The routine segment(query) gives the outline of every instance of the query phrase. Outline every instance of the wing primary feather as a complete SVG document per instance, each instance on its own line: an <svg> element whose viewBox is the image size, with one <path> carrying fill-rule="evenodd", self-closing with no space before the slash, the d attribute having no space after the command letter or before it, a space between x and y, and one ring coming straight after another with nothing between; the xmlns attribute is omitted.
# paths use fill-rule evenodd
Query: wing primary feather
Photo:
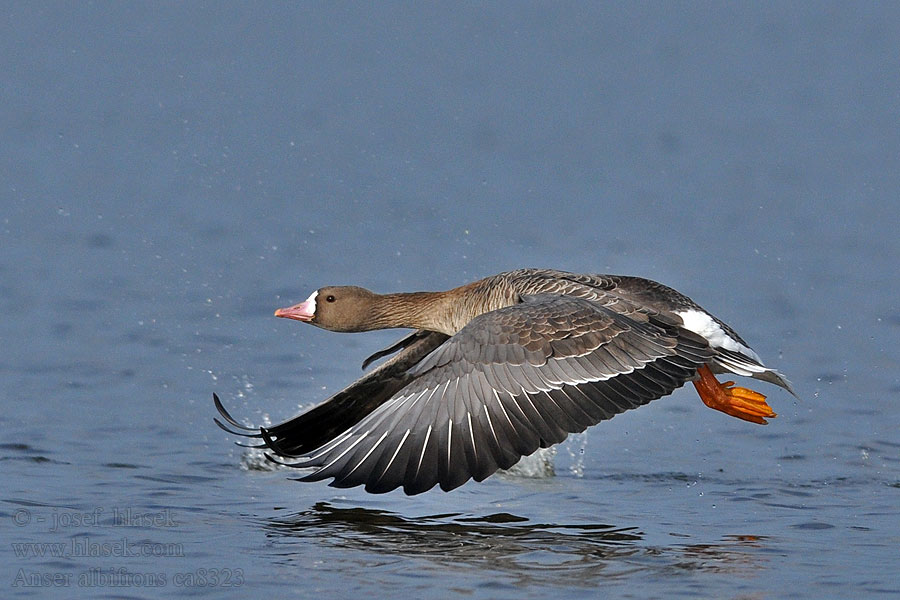
<svg viewBox="0 0 900 600"><path fill-rule="evenodd" d="M451 467L451 450L453 434L453 421L449 419L448 424L447 441L447 448L446 469L449 474Z"/></svg>
<svg viewBox="0 0 900 600"><path fill-rule="evenodd" d="M506 398L512 405L518 408L514 398L509 394L504 393L503 398L495 392L496 403L505 418L505 420L502 430L508 424L507 435L512 443L516 453L520 456L529 455L539 447L539 435L523 416L519 417L515 412L511 415L503 399ZM512 421L515 416L515 423Z"/></svg>
<svg viewBox="0 0 900 600"><path fill-rule="evenodd" d="M490 412L485 404L484 409L485 417L489 427L493 439L498 447L502 447L502 446L495 430L490 416Z"/></svg>
<svg viewBox="0 0 900 600"><path fill-rule="evenodd" d="M465 449L467 445L465 439L461 424L456 425L456 428L452 422L448 424L448 438L451 439L455 438L452 448L448 442L448 450L449 456L446 467L445 473L441 476L439 481L441 489L445 491L449 491L463 484L471 478L472 473L467 458Z"/></svg>
<svg viewBox="0 0 900 600"><path fill-rule="evenodd" d="M360 468L378 447L389 433L389 430L385 430L383 434L379 438L368 450L361 459L357 460L353 468L339 478L335 478L334 484L340 483L342 481L349 478L356 470ZM351 485L355 485L361 483L361 481L357 481Z"/></svg>
<svg viewBox="0 0 900 600"><path fill-rule="evenodd" d="M425 437L422 448L416 468L415 476L417 477L419 472L420 472L423 461L428 444L432 429L431 425L429 425L426 431Z"/></svg>
<svg viewBox="0 0 900 600"><path fill-rule="evenodd" d="M490 416L490 412L485 406L485 418L491 431L492 438L488 438L494 442L494 445L488 444L493 452L494 458L498 468L507 469L511 467L520 459L522 455L516 451L517 446L521 446L521 442L514 442L510 441L508 435L501 428L499 433L495 430L492 417ZM500 439L501 435L503 438L502 442Z"/></svg>
<svg viewBox="0 0 900 600"><path fill-rule="evenodd" d="M395 450L388 460L386 465L380 471L380 473L377 478L372 480L373 483L377 483L381 481L393 464L410 434L410 430L406 429Z"/></svg>
<svg viewBox="0 0 900 600"><path fill-rule="evenodd" d="M477 462L478 457L478 453L475 440L474 431L471 414L467 410L467 420L469 429L471 446L473 455Z"/></svg>
<svg viewBox="0 0 900 600"><path fill-rule="evenodd" d="M216 393L213 393L214 404L221 417L229 424L241 431L233 431L227 428L217 419L213 419L222 429L232 434L248 437L262 437L258 428L249 427L240 423L233 418L224 407Z"/></svg>
<svg viewBox="0 0 900 600"><path fill-rule="evenodd" d="M351 444L345 448L335 457L331 458L315 472L307 477L317 477L315 478L320 479L330 476L326 474L330 468L336 464L340 459L352 450L368 436L369 432L368 430Z"/></svg>
<svg viewBox="0 0 900 600"><path fill-rule="evenodd" d="M522 399L520 406L523 411L529 409L527 413L530 421L541 435L541 446L544 447L563 441L566 436L565 432L549 415L545 415L538 409L534 403L532 394L524 394L518 397Z"/></svg>
<svg viewBox="0 0 900 600"><path fill-rule="evenodd" d="M256 433L248 433L244 431L237 431L228 427L224 424L217 418L214 417L213 420L216 425L226 432L230 434L244 437L259 438L263 436L257 430L252 430Z"/></svg>

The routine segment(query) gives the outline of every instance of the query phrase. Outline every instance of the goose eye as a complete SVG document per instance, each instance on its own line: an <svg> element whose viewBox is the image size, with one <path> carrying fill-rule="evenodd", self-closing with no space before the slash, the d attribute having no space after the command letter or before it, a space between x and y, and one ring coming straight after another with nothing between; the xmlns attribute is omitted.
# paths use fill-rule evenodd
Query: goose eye
<svg viewBox="0 0 900 600"><path fill-rule="evenodd" d="M334 295L329 295L326 297L326 301L330 303L335 301L335 299Z"/></svg>

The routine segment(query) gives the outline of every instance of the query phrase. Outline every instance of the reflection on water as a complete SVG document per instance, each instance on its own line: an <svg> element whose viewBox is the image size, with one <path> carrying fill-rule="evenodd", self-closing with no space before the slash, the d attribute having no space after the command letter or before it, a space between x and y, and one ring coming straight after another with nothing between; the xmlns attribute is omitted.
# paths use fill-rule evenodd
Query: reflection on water
<svg viewBox="0 0 900 600"><path fill-rule="evenodd" d="M368 563L373 557L423 559L463 573L475 569L483 575L487 571L516 585L535 584L543 585L590 586L601 580L625 576L641 571L663 575L670 570L701 570L744 576L761 568L760 550L766 539L754 536L727 536L719 543L676 545L659 547L647 545L638 527L619 527L607 524L558 524L536 523L527 518L507 513L494 513L481 516L457 513L408 518L390 512L356 507L343 509L322 501L306 511L265 521L264 528L273 545L276 562L292 565L314 542L341 548L348 562Z"/></svg>

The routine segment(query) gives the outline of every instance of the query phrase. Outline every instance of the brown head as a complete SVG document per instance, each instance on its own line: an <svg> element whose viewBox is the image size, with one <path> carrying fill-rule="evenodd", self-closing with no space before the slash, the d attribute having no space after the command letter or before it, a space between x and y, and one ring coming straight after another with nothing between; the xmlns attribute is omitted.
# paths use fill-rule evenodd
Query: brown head
<svg viewBox="0 0 900 600"><path fill-rule="evenodd" d="M380 328L373 320L373 312L379 296L364 288L353 286L328 286L316 290L303 302L293 306L276 310L275 316L306 322L328 330L340 332L359 332Z"/></svg>
<svg viewBox="0 0 900 600"><path fill-rule="evenodd" d="M452 335L475 315L462 314L454 320L455 308L459 306L458 297L454 292L425 292L377 294L363 288L354 286L329 286L318 289L305 301L292 307L279 309L275 312L275 316L306 322L328 330L339 332L359 332L391 328L407 328L437 331Z"/></svg>

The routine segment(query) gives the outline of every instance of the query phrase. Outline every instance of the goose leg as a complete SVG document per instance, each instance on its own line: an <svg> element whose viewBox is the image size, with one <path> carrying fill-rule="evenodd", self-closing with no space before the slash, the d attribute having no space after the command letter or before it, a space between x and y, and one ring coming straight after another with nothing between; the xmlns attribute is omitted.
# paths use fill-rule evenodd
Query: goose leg
<svg viewBox="0 0 900 600"><path fill-rule="evenodd" d="M766 402L766 396L747 388L735 387L733 380L722 383L718 381L708 367L704 365L698 369L699 379L693 382L702 401L709 407L740 419L759 424L766 424L765 416L771 418L777 415Z"/></svg>

